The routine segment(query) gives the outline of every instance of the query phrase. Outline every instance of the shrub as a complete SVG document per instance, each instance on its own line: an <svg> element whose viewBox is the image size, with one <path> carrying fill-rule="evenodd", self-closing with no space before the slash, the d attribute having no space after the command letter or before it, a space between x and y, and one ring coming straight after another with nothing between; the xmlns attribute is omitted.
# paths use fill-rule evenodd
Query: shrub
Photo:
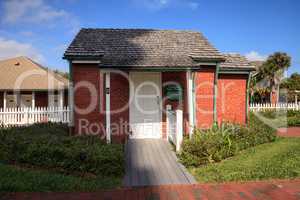
<svg viewBox="0 0 300 200"><path fill-rule="evenodd" d="M252 113L250 111L249 115L248 130L249 135L253 138L253 142L254 141L252 146L259 144L270 142L275 140L276 138L276 129L273 128L269 126L262 121L258 118Z"/></svg>
<svg viewBox="0 0 300 200"><path fill-rule="evenodd" d="M289 110L287 111L275 111L270 110L268 111L263 111L258 114L260 114L265 117L269 119L274 120L273 122L276 126L280 127L291 126L300 126L300 111Z"/></svg>
<svg viewBox="0 0 300 200"><path fill-rule="evenodd" d="M182 151L180 155L181 161L186 165L191 165L195 166L206 163L210 162L219 161L234 154L235 148L235 144L233 144L231 139L230 132L228 127L223 127L219 128L214 128L207 130L195 130L195 131L191 140L185 138L182 147Z"/></svg>
<svg viewBox="0 0 300 200"><path fill-rule="evenodd" d="M44 124L40 125L35 125L28 127L16 128L12 128L0 131L0 159L2 162L22 164L27 164L40 167L53 168L68 173L90 173L101 176L119 176L123 174L124 168L123 146L118 144L113 144L109 145L102 142L100 138L95 136L68 136L67 127L59 124Z"/></svg>
<svg viewBox="0 0 300 200"><path fill-rule="evenodd" d="M287 113L287 120L288 126L300 126L300 111L298 111L288 110Z"/></svg>
<svg viewBox="0 0 300 200"><path fill-rule="evenodd" d="M208 130L202 130L196 129L191 139L185 138L183 142L181 154L180 152L179 157L182 163L187 166L197 166L208 163L217 162L237 154L241 150L260 144L273 141L276 139L275 130L269 127L263 123L252 114L250 114L250 120L249 125L250 126L246 127L239 125L225 123L220 127L214 127Z"/></svg>

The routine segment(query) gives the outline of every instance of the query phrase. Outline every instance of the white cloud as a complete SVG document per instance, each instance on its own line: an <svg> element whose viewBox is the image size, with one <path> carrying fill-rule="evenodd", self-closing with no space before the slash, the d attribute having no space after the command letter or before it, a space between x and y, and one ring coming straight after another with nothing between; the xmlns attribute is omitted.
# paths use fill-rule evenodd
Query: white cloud
<svg viewBox="0 0 300 200"><path fill-rule="evenodd" d="M73 34L77 32L80 28L80 24L77 18L70 13L62 9L57 9L49 5L43 0L10 0L5 2L3 8L3 15L2 19L0 19L3 24L13 25L20 24L37 24L40 26L47 26L48 28L52 28L59 25L62 25L70 29L69 33Z"/></svg>
<svg viewBox="0 0 300 200"><path fill-rule="evenodd" d="M190 9L194 10L198 9L199 5L199 3L193 2L188 2L188 4L187 4L189 8L192 8Z"/></svg>
<svg viewBox="0 0 300 200"><path fill-rule="evenodd" d="M197 2L184 0L132 0L135 5L139 7L143 7L149 10L155 11L163 9L169 7L177 7L188 8L194 10L198 8L199 6L199 4Z"/></svg>
<svg viewBox="0 0 300 200"><path fill-rule="evenodd" d="M133 0L134 4L138 6L141 6L147 9L152 10L159 10L168 6L171 1L172 0Z"/></svg>
<svg viewBox="0 0 300 200"><path fill-rule="evenodd" d="M4 4L4 12L2 21L5 23L10 24L14 24L19 22L38 23L48 22L59 18L63 18L68 16L67 12L63 10L58 10L48 5L42 0L25 0L21 1L17 0L9 0L11 1L6 1Z"/></svg>
<svg viewBox="0 0 300 200"><path fill-rule="evenodd" d="M37 62L42 62L45 60L43 55L38 52L31 44L26 43L22 43L14 40L10 40L0 37L0 58L1 60L18 56L25 56L29 57Z"/></svg>
<svg viewBox="0 0 300 200"><path fill-rule="evenodd" d="M258 52L254 51L250 51L250 52L245 54L245 57L250 61L262 61L266 60L267 56L265 55L259 54Z"/></svg>

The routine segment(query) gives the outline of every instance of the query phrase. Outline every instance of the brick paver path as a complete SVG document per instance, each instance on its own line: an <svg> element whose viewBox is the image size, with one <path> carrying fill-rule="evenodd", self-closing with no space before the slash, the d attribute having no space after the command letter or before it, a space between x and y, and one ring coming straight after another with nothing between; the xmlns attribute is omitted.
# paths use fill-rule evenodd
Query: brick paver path
<svg viewBox="0 0 300 200"><path fill-rule="evenodd" d="M300 137L300 127L291 127L287 128L280 128L277 130L277 134L280 136L285 137Z"/></svg>
<svg viewBox="0 0 300 200"><path fill-rule="evenodd" d="M125 188L108 191L104 191L89 193L20 193L2 194L1 200L3 199L16 200L30 199L35 200L90 200L113 200L117 199L134 200L202 200L215 200L224 199L253 200L257 199L266 200L300 200L300 179L296 180L274 181L239 183L211 184L179 185L154 186L150 187L141 187Z"/></svg>

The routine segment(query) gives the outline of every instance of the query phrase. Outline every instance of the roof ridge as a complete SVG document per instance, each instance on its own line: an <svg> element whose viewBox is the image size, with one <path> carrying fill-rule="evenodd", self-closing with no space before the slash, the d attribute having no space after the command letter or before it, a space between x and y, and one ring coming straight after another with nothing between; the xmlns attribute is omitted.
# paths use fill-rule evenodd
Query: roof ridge
<svg viewBox="0 0 300 200"><path fill-rule="evenodd" d="M131 30L134 31L161 31L178 32L183 32L198 33L202 34L202 32L196 30L182 29L183 30L177 29L163 29L147 28L81 28L81 30L102 30L106 31L105 30L109 31L110 30L115 31L113 30L118 31L124 30L125 31Z"/></svg>
<svg viewBox="0 0 300 200"><path fill-rule="evenodd" d="M0 65L4 73L0 73L0 82L1 80L0 87L2 89L12 89L16 88L16 82L20 77L26 79L20 79L22 84L18 86L20 90L33 89L45 90L52 89L59 89L68 87L68 80L66 79L64 80L56 74L51 69L47 69L40 64L34 61L30 58L25 56L20 56L9 59L3 60L6 62L1 62ZM17 63L20 63L20 66L16 66ZM51 82L48 81L51 80Z"/></svg>
<svg viewBox="0 0 300 200"><path fill-rule="evenodd" d="M1 60L0 61L0 62L4 62L15 59L23 58L28 59L28 57L24 56L17 56L15 57L6 58Z"/></svg>
<svg viewBox="0 0 300 200"><path fill-rule="evenodd" d="M199 60L208 62L223 61L224 59L219 50L213 45L209 41L201 32L194 30L148 29L140 28L82 28L73 40L67 49L64 54L64 59L74 59L75 57L87 59L101 59L102 65L120 66L127 65L132 65L137 66L142 65L181 66L190 66L197 65Z"/></svg>
<svg viewBox="0 0 300 200"><path fill-rule="evenodd" d="M9 59L0 60L0 63L7 62L12 61L10 60L23 59L30 62L32 64L36 66L40 69L45 71L47 74L51 74L56 80L62 82L67 81L69 80L59 74L55 73L54 70L48 68L44 66L30 58L26 56L16 56L18 57L7 58Z"/></svg>
<svg viewBox="0 0 300 200"><path fill-rule="evenodd" d="M55 70L49 69L49 68L42 65L38 63L30 58L27 57L28 60L32 63L36 65L43 70L46 71L47 74L51 74L54 78L61 82L68 81L68 79L67 79L54 71Z"/></svg>
<svg viewBox="0 0 300 200"><path fill-rule="evenodd" d="M226 55L230 56L234 56L235 55L245 57L245 56L240 53L236 52L224 52L226 53L221 53L226 56Z"/></svg>

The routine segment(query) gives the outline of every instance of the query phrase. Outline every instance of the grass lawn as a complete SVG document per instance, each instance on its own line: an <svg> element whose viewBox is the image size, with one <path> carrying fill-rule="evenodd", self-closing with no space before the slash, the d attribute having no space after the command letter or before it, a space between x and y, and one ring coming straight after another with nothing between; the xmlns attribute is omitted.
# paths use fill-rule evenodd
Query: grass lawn
<svg viewBox="0 0 300 200"><path fill-rule="evenodd" d="M55 172L43 171L28 169L22 169L7 165L4 164L0 164L0 191L11 192L36 192L61 191L65 192L76 191L96 191L102 189L114 188L120 186L122 180L119 178L108 177L106 178L85 178L67 175L60 174Z"/></svg>
<svg viewBox="0 0 300 200"><path fill-rule="evenodd" d="M190 168L190 171L199 182L217 182L240 181L271 179L290 179L300 177L300 138L279 138L274 142L260 145L243 151L231 158L225 160L219 163L211 164L195 168Z"/></svg>

